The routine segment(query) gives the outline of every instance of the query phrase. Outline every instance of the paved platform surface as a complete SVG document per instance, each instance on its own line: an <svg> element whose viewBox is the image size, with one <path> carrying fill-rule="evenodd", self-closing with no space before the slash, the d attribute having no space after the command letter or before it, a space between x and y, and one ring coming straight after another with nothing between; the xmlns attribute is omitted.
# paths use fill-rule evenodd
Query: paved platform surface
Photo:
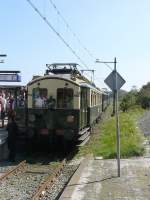
<svg viewBox="0 0 150 200"><path fill-rule="evenodd" d="M71 179L68 185L59 199L60 200L150 200L150 158L126 159L121 160L121 177L117 177L117 165L116 160L103 160L95 159L90 158L83 161L79 168Z"/></svg>

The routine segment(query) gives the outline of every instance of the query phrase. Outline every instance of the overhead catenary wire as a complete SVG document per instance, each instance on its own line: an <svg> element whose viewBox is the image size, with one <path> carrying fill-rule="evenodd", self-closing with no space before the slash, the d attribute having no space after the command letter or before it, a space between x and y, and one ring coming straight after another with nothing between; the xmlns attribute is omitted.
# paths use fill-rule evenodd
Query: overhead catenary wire
<svg viewBox="0 0 150 200"><path fill-rule="evenodd" d="M44 21L49 27L59 38L72 53L82 64L85 68L89 69L87 65L85 63L76 52L70 45L63 37L52 25L45 16L43 16L41 12L39 10L34 4L31 0L26 0L30 5L38 14Z"/></svg>
<svg viewBox="0 0 150 200"><path fill-rule="evenodd" d="M67 42L62 36L52 25L47 19L46 17L42 15L42 14L39 10L33 3L31 0L26 0L30 5L37 13L44 21L49 27L59 38L72 53L82 64L83 65L79 65L80 67L84 69L83 66L87 69L89 69L87 65L85 63L75 51ZM94 57L93 54L92 56ZM96 78L95 80L97 80Z"/></svg>
<svg viewBox="0 0 150 200"><path fill-rule="evenodd" d="M86 46L85 48L85 46L81 41L79 37L77 35L73 30L67 21L62 14L62 12L60 12L60 11L57 7L55 3L54 4L53 0L49 0L49 1L53 7L56 11L56 12L60 17L65 24L66 26L72 34L77 40L80 45L88 54L92 59L94 59L95 62L96 58ZM104 62L103 64L107 66L110 70L113 70L108 64Z"/></svg>
<svg viewBox="0 0 150 200"><path fill-rule="evenodd" d="M85 46L81 41L79 37L77 35L73 30L67 21L62 14L62 12L60 12L60 11L57 7L55 3L54 4L53 0L49 0L49 1L53 7L56 11L56 12L60 17L65 24L66 26L72 34L77 40L80 45L88 54L93 60L94 58L94 63L96 59L96 58L86 46L85 48ZM102 63L104 64L112 70L114 70L106 63Z"/></svg>
<svg viewBox="0 0 150 200"><path fill-rule="evenodd" d="M113 68L111 66L104 62L103 64L105 64L112 72L113 70Z"/></svg>
<svg viewBox="0 0 150 200"><path fill-rule="evenodd" d="M60 17L66 26L72 34L76 39L80 45L84 50L85 51L87 52L89 56L93 59L95 59L93 55L90 50L86 47L85 46L81 41L79 37L77 35L73 30L67 21L57 7L55 3L51 0L49 0L49 1L53 7L56 11L56 12Z"/></svg>
<svg viewBox="0 0 150 200"><path fill-rule="evenodd" d="M88 54L92 59L94 59L95 62L96 58L86 46L85 48L85 46L81 41L79 37L77 35L73 30L65 18L57 7L55 3L54 4L53 0L49 0L49 1L53 7L56 11L56 12L60 17L65 24L66 26L72 34L77 40L80 45ZM110 70L113 70L108 64L104 62L103 64L107 66Z"/></svg>

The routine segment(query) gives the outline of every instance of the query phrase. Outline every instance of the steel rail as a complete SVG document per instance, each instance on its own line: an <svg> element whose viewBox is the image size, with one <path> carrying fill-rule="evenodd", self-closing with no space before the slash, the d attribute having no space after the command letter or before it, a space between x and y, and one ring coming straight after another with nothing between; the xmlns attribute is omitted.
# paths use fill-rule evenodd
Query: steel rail
<svg viewBox="0 0 150 200"><path fill-rule="evenodd" d="M26 160L23 161L17 165L17 166L12 169L7 170L0 178L0 182L1 181L6 178L11 174L15 172L20 169L20 168L25 167L26 163Z"/></svg>
<svg viewBox="0 0 150 200"><path fill-rule="evenodd" d="M66 163L66 159L64 159L56 169L53 174L49 175L44 181L41 186L39 186L35 192L35 193L31 199L32 200L39 200L40 196L41 196L43 191L45 191L45 189L53 184L56 178L60 173L64 167Z"/></svg>

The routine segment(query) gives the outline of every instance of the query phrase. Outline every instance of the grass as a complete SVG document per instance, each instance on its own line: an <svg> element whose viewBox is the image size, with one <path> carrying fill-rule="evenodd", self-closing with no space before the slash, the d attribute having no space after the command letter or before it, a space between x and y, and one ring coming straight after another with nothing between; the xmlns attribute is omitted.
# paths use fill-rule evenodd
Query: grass
<svg viewBox="0 0 150 200"><path fill-rule="evenodd" d="M87 154L92 154L95 156L101 156L104 158L115 158L116 156L116 132L115 117L109 117L108 113L110 113L110 108L107 112L107 115L101 124L96 127L96 130L94 134L93 134L89 143L79 149L78 156L83 156ZM137 122L138 118L145 112L143 110L137 107L126 113L120 113L119 120L120 118L120 140L121 158L125 158L142 155L144 150L142 145L143 139L143 137L138 127L137 126Z"/></svg>

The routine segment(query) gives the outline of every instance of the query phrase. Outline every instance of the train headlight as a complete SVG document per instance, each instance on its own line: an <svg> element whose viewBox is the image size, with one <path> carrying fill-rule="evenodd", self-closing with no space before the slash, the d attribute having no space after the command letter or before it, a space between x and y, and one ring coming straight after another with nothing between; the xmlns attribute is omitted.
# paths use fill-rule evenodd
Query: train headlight
<svg viewBox="0 0 150 200"><path fill-rule="evenodd" d="M67 115L67 122L69 123L73 123L74 121L74 116L73 115L69 115L68 117Z"/></svg>
<svg viewBox="0 0 150 200"><path fill-rule="evenodd" d="M29 117L28 118L30 122L34 122L35 120L36 119L34 114L29 114Z"/></svg>

